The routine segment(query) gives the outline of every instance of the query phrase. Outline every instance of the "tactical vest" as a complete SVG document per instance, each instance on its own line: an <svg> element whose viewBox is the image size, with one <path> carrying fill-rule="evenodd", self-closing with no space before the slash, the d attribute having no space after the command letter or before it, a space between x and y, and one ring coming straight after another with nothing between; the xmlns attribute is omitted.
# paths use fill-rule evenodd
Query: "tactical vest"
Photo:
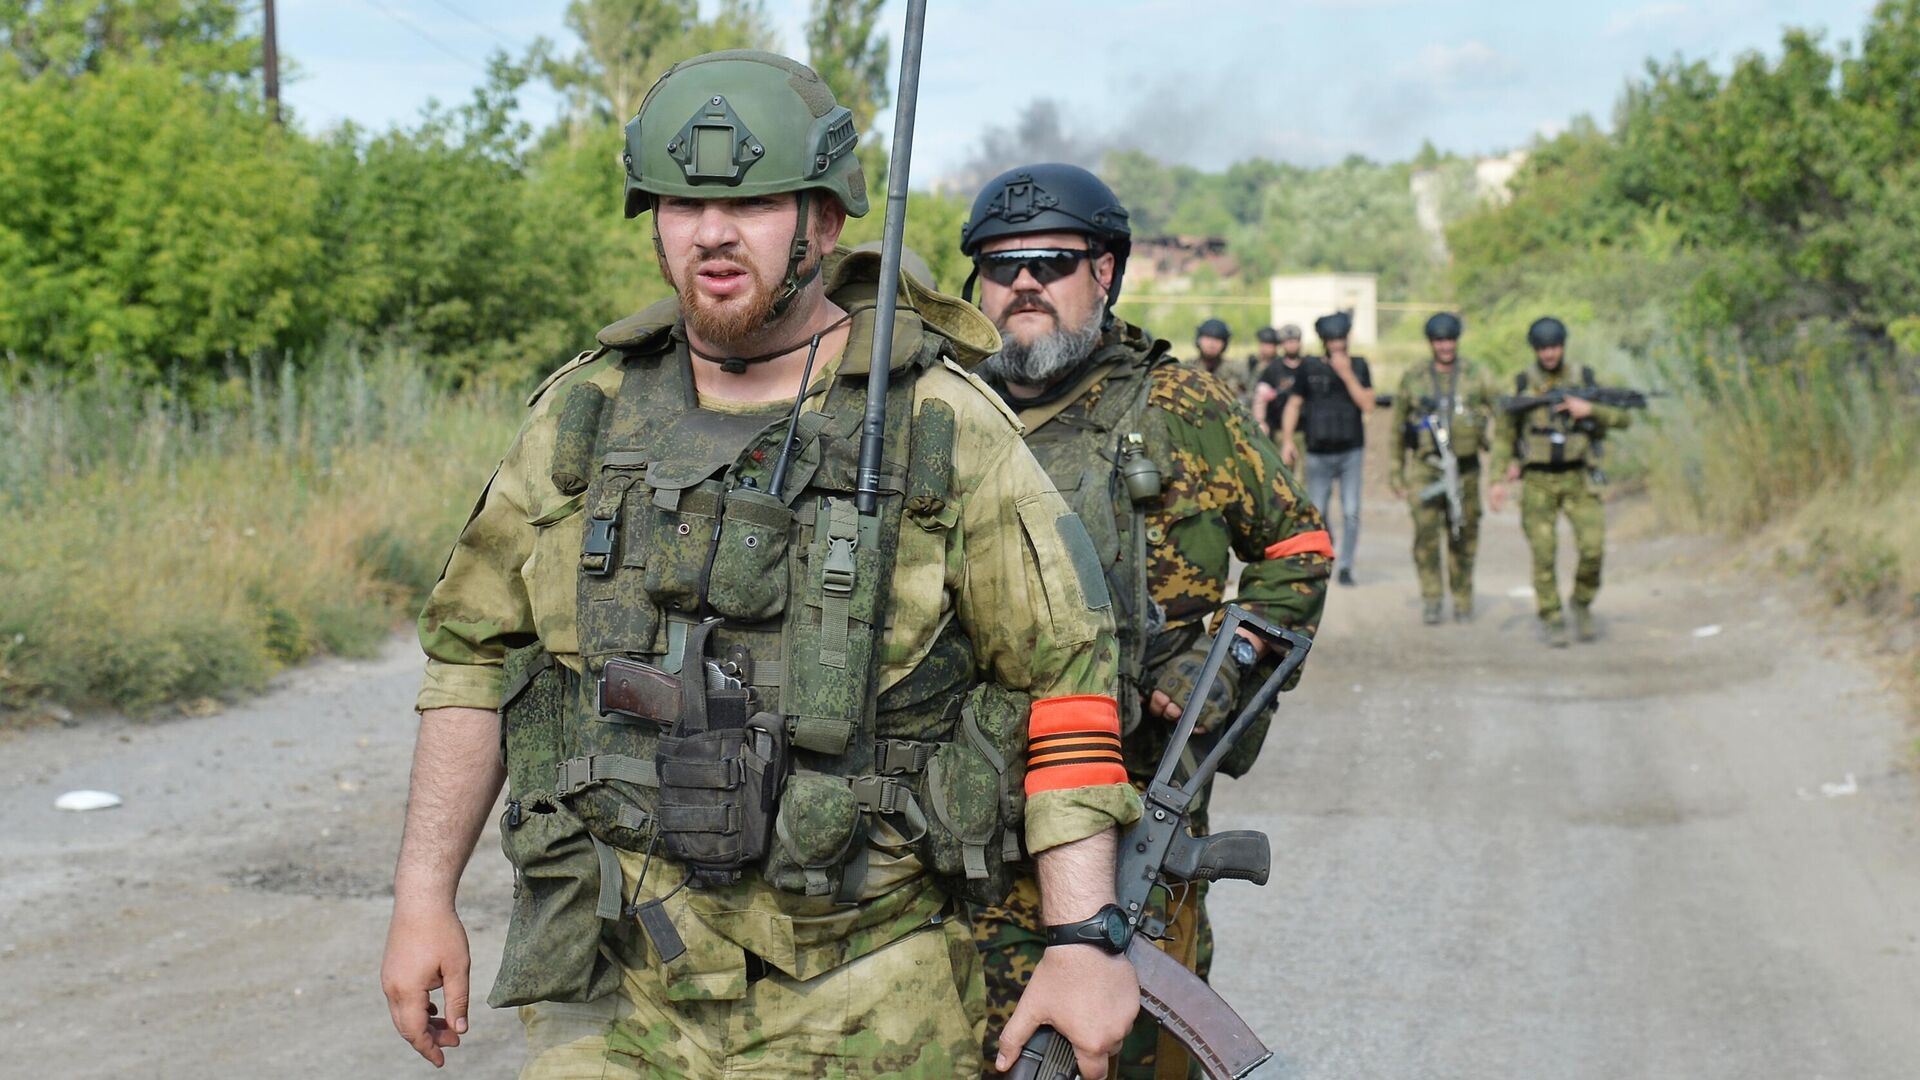
<svg viewBox="0 0 1920 1080"><path fill-rule="evenodd" d="M876 695L878 662L901 528L950 528L955 414L946 402L930 398L911 414L917 378L951 352L947 339L929 332L906 367L896 367L888 401L879 513L863 518L853 506L858 442L867 397L865 372L832 378L824 400L801 414L780 498L770 490L789 417L731 416L698 409L684 340L658 329L616 347L623 378L611 398L590 382L575 382L562 403L553 467L555 486L580 494L587 522L578 578L577 621L583 676L532 648L511 656L502 734L511 787L502 841L540 912L516 910L502 982L518 955L530 957L523 978L492 996L496 1004L585 1000L606 988L602 972L556 971L537 959L543 950L578 951L582 924L637 915L662 956L673 953L673 927L657 912L623 906L615 848L665 855L687 869L691 886L724 885L754 872L779 890L855 903L859 897L871 833L883 818L951 894L988 903L1004 898L1020 853L1020 775L1029 700L978 679L972 643L955 619L907 677ZM535 881L542 852L515 858L514 833L540 814L579 820L586 836L568 845L572 870Z"/></svg>
<svg viewBox="0 0 1920 1080"><path fill-rule="evenodd" d="M1163 417L1148 406L1153 368L1178 362L1168 354L1166 341L1147 342L1132 334L1095 352L1081 385L1100 384L1100 395L1090 410L1075 407L1085 389L1066 397L1066 408L1030 426L1026 444L1086 528L1101 564L1113 603L1120 659L1121 691L1118 695L1123 735L1131 735L1141 721L1141 696L1151 688L1148 653L1165 626L1165 612L1150 596L1147 580L1147 508L1157 504L1163 489L1157 463L1170 460L1170 438Z"/></svg>
<svg viewBox="0 0 1920 1080"><path fill-rule="evenodd" d="M1474 384L1469 364L1462 359L1444 382L1432 362L1427 365L1427 386L1419 387L1417 377L1410 376L1403 384L1403 392L1426 391L1415 395L1402 436L1404 446L1422 458L1437 457L1439 450L1431 424L1436 421L1445 425L1453 453L1459 458L1473 458L1480 452L1484 419L1473 412L1467 397L1472 396Z"/></svg>
<svg viewBox="0 0 1920 1080"><path fill-rule="evenodd" d="M1515 418L1516 441L1515 456L1526 467L1550 469L1569 469L1598 462L1604 453L1602 428L1591 418L1577 420L1546 405L1540 405ZM1563 366L1561 374L1535 389L1531 369L1523 369L1515 376L1515 396L1565 387ZM1591 388L1597 385L1592 367L1582 366L1580 386Z"/></svg>

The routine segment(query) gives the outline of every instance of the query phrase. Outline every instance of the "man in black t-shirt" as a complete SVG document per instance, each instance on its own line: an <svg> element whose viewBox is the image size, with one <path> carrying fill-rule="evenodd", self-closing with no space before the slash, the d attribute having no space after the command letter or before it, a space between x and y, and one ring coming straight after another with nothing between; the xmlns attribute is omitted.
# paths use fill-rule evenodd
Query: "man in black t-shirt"
<svg viewBox="0 0 1920 1080"><path fill-rule="evenodd" d="M1297 430L1305 433L1307 487L1311 499L1331 524L1329 501L1336 480L1340 486L1342 524L1338 535L1337 582L1353 586L1352 565L1359 527L1364 461L1364 416L1373 409L1375 398L1368 366L1363 357L1351 357L1346 350L1352 322L1350 314L1341 312L1319 318L1314 325L1327 357L1307 359L1298 369L1283 410L1279 446L1283 461L1297 469L1298 453L1292 442Z"/></svg>
<svg viewBox="0 0 1920 1080"><path fill-rule="evenodd" d="M1263 327L1258 332L1260 364L1258 383L1254 391L1254 411L1264 433L1273 438L1281 427L1285 405L1303 359L1300 327L1289 324L1277 329Z"/></svg>

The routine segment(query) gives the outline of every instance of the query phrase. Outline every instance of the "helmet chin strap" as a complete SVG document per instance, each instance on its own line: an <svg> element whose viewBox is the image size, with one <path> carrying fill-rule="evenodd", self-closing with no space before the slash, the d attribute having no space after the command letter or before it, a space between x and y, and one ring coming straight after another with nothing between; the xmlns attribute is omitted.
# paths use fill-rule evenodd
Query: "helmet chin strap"
<svg viewBox="0 0 1920 1080"><path fill-rule="evenodd" d="M804 188L796 192L796 222L787 269L779 292L772 305L772 317L777 320L784 315L803 289L818 277L824 259L802 275L800 270L810 252L809 228L810 190Z"/></svg>

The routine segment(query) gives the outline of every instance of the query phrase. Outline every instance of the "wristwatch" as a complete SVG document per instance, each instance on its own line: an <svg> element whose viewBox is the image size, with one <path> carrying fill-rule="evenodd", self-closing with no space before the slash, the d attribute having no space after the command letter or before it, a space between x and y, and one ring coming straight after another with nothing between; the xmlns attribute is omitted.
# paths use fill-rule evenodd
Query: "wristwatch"
<svg viewBox="0 0 1920 1080"><path fill-rule="evenodd" d="M1047 927L1046 946L1081 944L1094 945L1116 955L1124 952L1131 937L1131 928L1123 911L1116 904L1108 904L1090 918L1074 923Z"/></svg>
<svg viewBox="0 0 1920 1080"><path fill-rule="evenodd" d="M1228 656L1239 670L1243 672L1253 669L1258 659L1258 651L1252 641L1236 634L1228 649Z"/></svg>

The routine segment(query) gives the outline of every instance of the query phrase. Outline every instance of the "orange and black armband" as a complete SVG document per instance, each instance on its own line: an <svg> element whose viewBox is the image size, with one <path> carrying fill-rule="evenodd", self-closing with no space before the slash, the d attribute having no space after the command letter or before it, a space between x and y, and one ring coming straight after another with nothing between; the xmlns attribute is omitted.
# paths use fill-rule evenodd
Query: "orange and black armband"
<svg viewBox="0 0 1920 1080"><path fill-rule="evenodd" d="M1080 695L1037 700L1031 708L1025 789L1028 796L1047 791L1127 782L1127 775L1121 748L1119 717L1115 700L1103 695Z"/></svg>
<svg viewBox="0 0 1920 1080"><path fill-rule="evenodd" d="M1294 534L1264 549L1265 560L1280 559L1303 554L1316 554L1331 558L1335 556L1330 534L1325 528Z"/></svg>

